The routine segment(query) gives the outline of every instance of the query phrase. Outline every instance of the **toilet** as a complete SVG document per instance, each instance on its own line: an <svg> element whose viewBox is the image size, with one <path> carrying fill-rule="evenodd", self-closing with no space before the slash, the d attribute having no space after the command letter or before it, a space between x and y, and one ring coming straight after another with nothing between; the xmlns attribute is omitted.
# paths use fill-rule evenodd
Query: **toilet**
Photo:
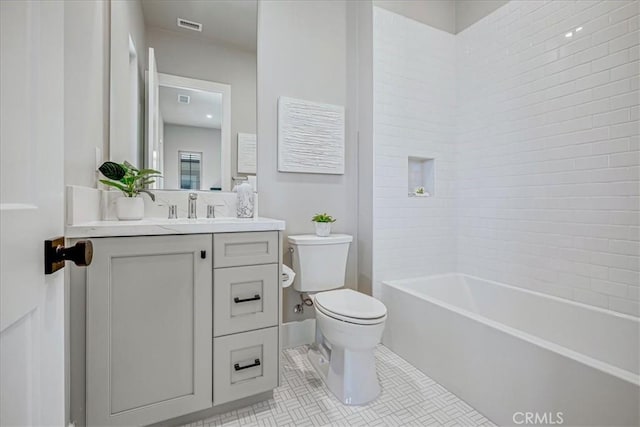
<svg viewBox="0 0 640 427"><path fill-rule="evenodd" d="M374 351L382 336L388 311L383 303L372 297L349 289L341 289L344 285L348 250L353 236L341 234L335 234L327 237L312 235L289 236L288 241L292 250L293 268L296 274L293 286L297 291L307 293L313 299L316 317L316 338L308 353L308 358L333 394L343 403L349 405L363 405L375 399L381 392L376 370Z"/></svg>

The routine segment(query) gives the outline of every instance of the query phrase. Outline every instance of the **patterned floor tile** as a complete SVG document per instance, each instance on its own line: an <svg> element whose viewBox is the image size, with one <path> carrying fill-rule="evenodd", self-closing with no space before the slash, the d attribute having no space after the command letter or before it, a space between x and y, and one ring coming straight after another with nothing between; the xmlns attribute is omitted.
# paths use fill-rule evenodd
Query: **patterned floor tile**
<svg viewBox="0 0 640 427"><path fill-rule="evenodd" d="M381 345L376 349L377 368L382 390L381 394L375 401L363 406L347 406L340 403L327 388L308 360L306 346L285 350L282 354L282 385L274 391L274 398L245 408L208 418L182 427L230 427L234 426L297 427L319 427L328 426L343 427L429 426L492 427L492 423L466 403L385 347Z"/></svg>

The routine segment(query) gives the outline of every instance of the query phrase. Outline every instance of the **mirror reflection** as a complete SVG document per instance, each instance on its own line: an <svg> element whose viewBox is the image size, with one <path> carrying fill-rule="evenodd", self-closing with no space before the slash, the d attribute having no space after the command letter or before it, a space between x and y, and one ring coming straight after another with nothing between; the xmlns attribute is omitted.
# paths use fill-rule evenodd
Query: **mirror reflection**
<svg viewBox="0 0 640 427"><path fill-rule="evenodd" d="M111 121L110 160L118 162L127 161L161 171L163 176L154 184L154 188L192 190L231 191L235 180L256 174L256 98L257 2L252 0L214 1L169 0L111 0Z"/></svg>
<svg viewBox="0 0 640 427"><path fill-rule="evenodd" d="M222 93L208 92L165 86L161 86L159 92L160 132L161 156L160 167L163 171L164 185L170 188L222 190L221 172L221 157ZM207 164L203 164L203 160L207 160Z"/></svg>

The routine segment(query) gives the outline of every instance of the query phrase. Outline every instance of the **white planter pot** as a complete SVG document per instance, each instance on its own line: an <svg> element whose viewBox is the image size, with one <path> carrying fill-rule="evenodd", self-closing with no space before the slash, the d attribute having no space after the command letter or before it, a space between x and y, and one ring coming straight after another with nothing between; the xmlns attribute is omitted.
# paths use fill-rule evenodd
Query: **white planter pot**
<svg viewBox="0 0 640 427"><path fill-rule="evenodd" d="M144 216L144 200L140 197L121 197L116 200L116 208L117 216L119 220L141 220Z"/></svg>
<svg viewBox="0 0 640 427"><path fill-rule="evenodd" d="M320 237L326 237L330 236L332 223L328 222L314 222L315 226L316 235Z"/></svg>

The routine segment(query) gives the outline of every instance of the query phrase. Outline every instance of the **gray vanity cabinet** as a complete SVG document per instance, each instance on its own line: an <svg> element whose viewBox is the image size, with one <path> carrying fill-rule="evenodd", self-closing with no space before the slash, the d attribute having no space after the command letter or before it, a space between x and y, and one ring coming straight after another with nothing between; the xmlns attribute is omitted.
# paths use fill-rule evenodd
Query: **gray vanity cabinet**
<svg viewBox="0 0 640 427"><path fill-rule="evenodd" d="M214 377L213 398L214 405L220 405L273 389L278 385L279 338L278 334L280 287L280 238L277 230L266 232L224 233L214 234L213 350L213 363Z"/></svg>
<svg viewBox="0 0 640 427"><path fill-rule="evenodd" d="M125 425L145 425L212 407L212 305L213 243L211 234L102 238L92 239L94 250L93 262L87 270L86 366L87 426Z"/></svg>

